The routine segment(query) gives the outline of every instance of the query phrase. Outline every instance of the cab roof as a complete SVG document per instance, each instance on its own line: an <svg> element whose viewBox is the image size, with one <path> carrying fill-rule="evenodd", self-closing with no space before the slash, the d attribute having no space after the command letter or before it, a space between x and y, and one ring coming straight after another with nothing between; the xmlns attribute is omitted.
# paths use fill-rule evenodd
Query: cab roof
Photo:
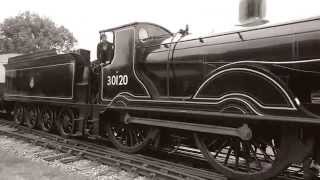
<svg viewBox="0 0 320 180"><path fill-rule="evenodd" d="M167 32L169 33L167 34L172 34L169 30L159 25L153 23L145 22L135 22L127 24L126 24L112 28L101 30L98 32L101 33L107 32L120 30L128 27L133 27L139 25L143 26L144 25L150 25L158 27L162 29Z"/></svg>

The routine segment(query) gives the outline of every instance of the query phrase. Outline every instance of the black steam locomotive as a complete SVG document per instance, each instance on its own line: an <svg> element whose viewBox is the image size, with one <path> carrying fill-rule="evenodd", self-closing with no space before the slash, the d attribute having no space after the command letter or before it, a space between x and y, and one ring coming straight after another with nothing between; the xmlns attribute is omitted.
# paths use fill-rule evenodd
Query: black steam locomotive
<svg viewBox="0 0 320 180"><path fill-rule="evenodd" d="M86 51L58 55L53 52L45 52L11 58L6 66L6 80L4 98L7 109L13 111L14 119L19 124L25 123L31 128L41 127L45 131L52 131L56 128L62 136L85 136L108 137L116 147L125 152L135 153L151 146L155 148L165 146L182 146L192 149L199 149L211 165L229 178L245 180L267 179L277 175L293 163L298 163L308 158L313 158L313 164L319 163L319 142L320 118L320 36L320 17L276 25L248 28L243 30L198 37L191 37L186 30L175 34L158 25L149 23L133 23L110 29L100 31L101 34L113 33L114 55L110 63L99 68L98 75L94 73Z"/></svg>

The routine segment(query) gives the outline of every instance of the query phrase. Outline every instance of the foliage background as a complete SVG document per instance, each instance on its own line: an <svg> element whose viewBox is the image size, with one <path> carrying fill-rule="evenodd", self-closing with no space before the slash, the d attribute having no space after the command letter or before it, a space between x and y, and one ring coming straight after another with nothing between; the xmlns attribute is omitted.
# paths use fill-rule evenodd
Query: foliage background
<svg viewBox="0 0 320 180"><path fill-rule="evenodd" d="M63 26L56 25L53 21L46 17L41 17L37 14L27 11L17 15L17 16L4 19L3 23L0 24L0 53L31 53L40 50L46 50L55 48L59 52L69 52L74 46L77 42L76 38L73 35L68 29Z"/></svg>

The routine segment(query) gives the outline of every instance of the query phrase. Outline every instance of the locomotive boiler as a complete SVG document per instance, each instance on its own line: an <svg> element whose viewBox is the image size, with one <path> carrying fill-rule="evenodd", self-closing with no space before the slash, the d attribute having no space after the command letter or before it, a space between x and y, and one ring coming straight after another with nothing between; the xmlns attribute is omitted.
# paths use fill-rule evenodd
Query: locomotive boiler
<svg viewBox="0 0 320 180"><path fill-rule="evenodd" d="M315 132L319 123L318 115L319 77L319 54L317 50L319 46L319 17L300 21L205 36L196 38L188 36L186 32L173 34L164 28L153 24L139 23L130 24L114 29L105 30L99 33L112 31L115 35L115 56L112 63L103 68L102 87L101 95L103 102L109 105L105 115L110 119L107 123L107 130L110 138L116 146L124 151L131 152L138 151L150 141L158 138L167 143L171 138L166 134L178 134L178 141L182 144L192 146L189 139L194 138L197 146L213 167L233 179L264 179L269 178L280 172L291 163L298 162L311 155L314 143L317 138ZM128 79L121 84L121 76ZM120 48L129 49L120 54ZM146 137L144 141L140 140L142 136Z"/></svg>
<svg viewBox="0 0 320 180"><path fill-rule="evenodd" d="M63 136L83 136L108 137L115 146L124 152L135 153L150 147L156 148L166 146L182 146L192 149L198 149L213 167L231 179L267 179L277 175L293 163L298 163L308 158L312 158L314 163L319 163L319 138L317 132L320 127L319 111L320 95L320 52L320 17L269 26L264 26L204 36L190 36L187 31L172 33L164 27L150 23L138 22L100 31L101 34L113 33L114 55L112 60L99 68L98 77L93 73L88 60L85 56L74 53L66 54L26 55L10 59L6 69L6 91L4 95L8 108L12 107L15 121L19 123L26 122L32 129L40 125L45 131L52 131L56 127ZM92 93L98 85L98 94ZM92 83L96 77L99 83ZM99 100L92 102L93 96Z"/></svg>

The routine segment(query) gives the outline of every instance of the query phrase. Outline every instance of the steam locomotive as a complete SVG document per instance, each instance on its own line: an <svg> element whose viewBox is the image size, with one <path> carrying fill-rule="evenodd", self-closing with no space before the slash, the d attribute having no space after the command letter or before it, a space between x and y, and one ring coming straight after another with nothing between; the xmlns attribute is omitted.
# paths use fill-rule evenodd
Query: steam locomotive
<svg viewBox="0 0 320 180"><path fill-rule="evenodd" d="M32 128L40 127L45 131L51 132L57 129L61 135L66 137L81 136L108 137L115 146L123 152L136 153L151 147L156 148L166 146L181 146L199 150L213 167L231 179L251 180L266 179L276 176L293 163L298 163L310 158L314 164L320 162L319 155L320 103L320 18L316 17L277 25L256 27L235 31L196 37L189 35L187 31L173 33L163 27L152 23L138 22L100 31L100 33L113 33L114 55L111 62L99 68L98 76L94 74L89 58L89 52L81 50L77 53L59 54L49 51L10 58L6 67L6 77L4 99L7 110L12 111L14 121L19 124L25 124ZM98 93L92 93L98 88Z"/></svg>

